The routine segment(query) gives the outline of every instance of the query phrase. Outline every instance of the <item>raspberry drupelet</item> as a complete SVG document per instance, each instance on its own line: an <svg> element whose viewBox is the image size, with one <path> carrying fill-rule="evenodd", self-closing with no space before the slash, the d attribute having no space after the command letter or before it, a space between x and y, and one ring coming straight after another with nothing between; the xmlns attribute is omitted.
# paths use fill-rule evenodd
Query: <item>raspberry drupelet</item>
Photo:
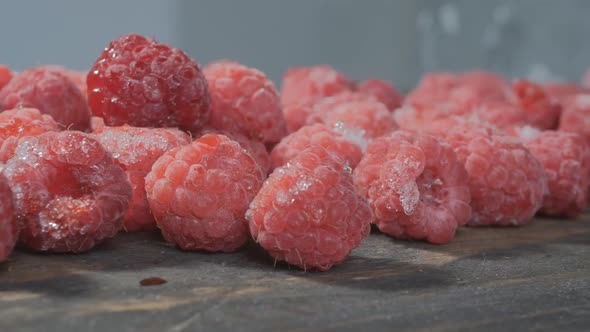
<svg viewBox="0 0 590 332"><path fill-rule="evenodd" d="M87 251L107 238L114 236L122 227L121 218L128 209L132 194L132 190L125 173L113 160L110 155L95 138L90 135L73 131L48 132L39 136L22 140L15 151L15 156L6 163L3 173L7 178L14 195L16 216L21 228L18 240L29 249L47 252L71 252L75 253Z"/></svg>
<svg viewBox="0 0 590 332"><path fill-rule="evenodd" d="M180 50L136 34L122 36L111 42L96 61L87 76L88 103L94 115L104 118L105 124L111 126L120 126L126 124L138 127L179 127L185 131L200 127L206 123L210 110L210 97L207 83L198 64Z"/></svg>
<svg viewBox="0 0 590 332"><path fill-rule="evenodd" d="M58 131L57 125L51 116L45 114L41 114L38 110L29 108L19 108L21 109L7 110L0 113L0 163L4 163L13 156L20 139L37 136L49 131Z"/></svg>
<svg viewBox="0 0 590 332"><path fill-rule="evenodd" d="M265 175L253 158L236 142L222 135L214 134L206 134L187 145L170 150L156 161L146 179L145 187L150 208L165 239L184 250L198 250L231 252L242 246L248 239L248 226L244 216L249 204L264 181Z"/></svg>
<svg viewBox="0 0 590 332"><path fill-rule="evenodd" d="M355 193L350 169L338 158L320 146L314 145L305 150L285 165L274 170L252 202L246 216L249 221L252 237L277 261L284 261L305 270L314 269L325 271L342 262L349 254L369 233L370 211L365 200Z"/></svg>
<svg viewBox="0 0 590 332"><path fill-rule="evenodd" d="M470 200L470 193L467 173L450 146L431 135L402 130L372 141L354 173L354 184L358 193L368 199L373 215L373 221L381 231L396 238L422 240L432 243L440 244L450 242L455 234L457 228L467 223L471 215Z"/></svg>
<svg viewBox="0 0 590 332"><path fill-rule="evenodd" d="M12 251L18 238L18 226L16 221L13 200L13 194L7 182L7 180L4 176L0 174L0 263L6 260Z"/></svg>
<svg viewBox="0 0 590 332"><path fill-rule="evenodd" d="M266 143L275 143L288 133L281 106L279 95L273 83L259 70L226 60L210 64L204 68L204 74L208 82L212 100L212 109L208 125L218 130L238 133Z"/></svg>
<svg viewBox="0 0 590 332"><path fill-rule="evenodd" d="M131 127L126 125L119 127L101 127L94 131L96 138L111 155L116 163L124 169L127 174L133 190L133 195L130 207L124 217L124 229L129 232L144 230L152 230L157 227L150 211L145 192L145 177L151 170L153 163L163 154L170 149L191 143L191 139L189 135L177 129L167 128L149 128Z"/></svg>
<svg viewBox="0 0 590 332"><path fill-rule="evenodd" d="M63 128L86 131L90 126L90 112L88 106L84 97L74 82L73 82L59 70L44 67L40 67L27 70L15 76L0 92L0 109L4 110L18 108L36 108L42 113L51 115L56 122Z"/></svg>

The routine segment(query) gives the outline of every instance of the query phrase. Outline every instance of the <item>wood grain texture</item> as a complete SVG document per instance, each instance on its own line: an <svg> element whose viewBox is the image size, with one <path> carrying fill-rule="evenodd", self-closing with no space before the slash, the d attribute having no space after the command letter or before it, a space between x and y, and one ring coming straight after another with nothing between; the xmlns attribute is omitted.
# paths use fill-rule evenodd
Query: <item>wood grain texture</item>
<svg viewBox="0 0 590 332"><path fill-rule="evenodd" d="M0 268L0 331L277 331L381 331L402 330L446 331L497 330L587 330L590 326L590 214L575 221L540 219L524 227L509 229L461 229L451 245L438 246L415 242L396 241L375 231L343 264L325 273L299 271L282 264L273 267L273 261L253 243L238 253L228 254L187 253L178 251L155 234L122 234L90 253L77 255L40 255L18 250ZM140 280L159 276L168 282L159 286L141 287Z"/></svg>

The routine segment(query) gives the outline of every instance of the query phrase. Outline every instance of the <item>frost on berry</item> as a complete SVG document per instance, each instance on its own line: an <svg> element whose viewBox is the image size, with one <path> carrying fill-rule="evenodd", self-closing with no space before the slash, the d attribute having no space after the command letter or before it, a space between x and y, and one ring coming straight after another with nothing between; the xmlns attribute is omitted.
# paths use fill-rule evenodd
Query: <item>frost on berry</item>
<svg viewBox="0 0 590 332"><path fill-rule="evenodd" d="M115 162L125 170L133 189L133 196L130 207L124 217L124 229L129 232L143 230L151 230L157 228L153 217L150 212L145 192L145 177L151 169L154 162L163 154L170 149L191 143L191 139L187 134L177 129L167 128L143 128L126 126L116 127L103 127L97 129L94 133L97 139L112 156Z"/></svg>
<svg viewBox="0 0 590 332"><path fill-rule="evenodd" d="M354 192L350 168L337 157L318 145L312 145L286 164L274 170L252 202L246 216L249 221L251 235L275 260L284 261L303 269L315 269L324 271L343 261L349 254L369 233L370 212L366 202Z"/></svg>
<svg viewBox="0 0 590 332"><path fill-rule="evenodd" d="M12 251L17 240L18 226L16 221L13 203L13 194L7 182L7 180L4 176L0 174L0 263L6 260Z"/></svg>
<svg viewBox="0 0 590 332"><path fill-rule="evenodd" d="M529 221L540 208L547 189L546 176L542 164L521 144L517 138L502 134L489 127L472 123L455 122L453 126L449 126L442 130L434 131L453 147L460 161L464 166L468 174L469 184L471 194L472 216L468 225L477 226L491 225L496 226L514 226L521 225Z"/></svg>
<svg viewBox="0 0 590 332"><path fill-rule="evenodd" d="M516 100L516 104L527 114L527 122L531 125L543 130L552 129L557 128L560 112L559 106L553 103L551 99L545 92L542 86L526 80L517 80L512 85L514 96Z"/></svg>
<svg viewBox="0 0 590 332"><path fill-rule="evenodd" d="M466 223L470 216L470 194L467 173L450 146L429 135L416 133L402 130L375 140L369 145L366 152L354 173L354 182L357 192L368 199L373 215L373 222L384 232L394 237L423 240L433 243L447 243L454 237L456 229Z"/></svg>
<svg viewBox="0 0 590 332"><path fill-rule="evenodd" d="M53 68L39 67L27 70L15 76L0 92L0 108L5 110L24 107L27 108L36 108L42 113L50 115L62 128L66 128L78 130L88 130L90 123L90 112L88 106L84 97L76 85L60 70Z"/></svg>
<svg viewBox="0 0 590 332"><path fill-rule="evenodd" d="M218 130L242 134L265 143L275 143L288 133L278 93L273 83L261 71L231 61L223 61L208 65L204 69L204 74L208 82L212 100L212 109L209 121L209 125Z"/></svg>
<svg viewBox="0 0 590 332"><path fill-rule="evenodd" d="M206 134L187 145L170 150L156 161L146 179L145 187L150 208L165 239L184 250L233 251L242 246L248 238L248 227L244 215L252 199L262 184L265 175L253 158L236 142L222 135L214 134Z"/></svg>
<svg viewBox="0 0 590 332"><path fill-rule="evenodd" d="M356 167L362 156L362 146L356 142L353 134L349 134L340 123L335 129L330 128L323 124L314 124L303 127L287 136L278 144L272 149L271 158L273 169L285 164L294 158L311 145L317 145L321 146L341 159L352 168Z"/></svg>
<svg viewBox="0 0 590 332"><path fill-rule="evenodd" d="M57 125L51 116L45 114L41 114L38 110L29 108L20 108L22 109L7 110L0 113L0 163L4 163L13 156L19 141L24 138L37 136L49 131L58 131Z"/></svg>
<svg viewBox="0 0 590 332"><path fill-rule="evenodd" d="M122 227L121 218L128 209L132 191L125 172L114 163L110 155L97 140L90 135L73 131L48 132L39 136L22 140L15 151L15 156L6 163L4 171L14 195L16 215L21 228L19 239L27 248L38 251L61 252L82 252L90 249L107 238L114 236Z"/></svg>
<svg viewBox="0 0 590 332"><path fill-rule="evenodd" d="M125 124L140 127L179 127L186 130L202 127L206 122L210 111L210 97L207 83L197 63L180 50L139 35L125 35L111 42L96 61L87 76L88 103L94 115L104 118L105 123L110 126L119 126Z"/></svg>

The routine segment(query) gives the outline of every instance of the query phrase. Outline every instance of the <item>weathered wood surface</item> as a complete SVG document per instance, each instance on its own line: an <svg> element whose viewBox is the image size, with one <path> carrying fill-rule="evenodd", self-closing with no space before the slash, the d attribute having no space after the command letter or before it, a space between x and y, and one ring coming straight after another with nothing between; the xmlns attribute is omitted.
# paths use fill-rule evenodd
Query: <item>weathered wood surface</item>
<svg viewBox="0 0 590 332"><path fill-rule="evenodd" d="M536 220L528 226L516 229L461 229L452 244L441 246L393 240L375 232L357 249L345 263L325 273L303 272L280 264L274 267L271 259L254 245L234 254L184 253L163 242L157 234L123 234L88 254L74 255L38 255L19 250L5 263L0 265L0 331L274 331L360 331L425 330L431 331L470 330L500 330L504 331L543 330L549 331L590 330L590 214L575 221ZM168 282L157 286L140 286L140 281L148 277L162 277Z"/></svg>

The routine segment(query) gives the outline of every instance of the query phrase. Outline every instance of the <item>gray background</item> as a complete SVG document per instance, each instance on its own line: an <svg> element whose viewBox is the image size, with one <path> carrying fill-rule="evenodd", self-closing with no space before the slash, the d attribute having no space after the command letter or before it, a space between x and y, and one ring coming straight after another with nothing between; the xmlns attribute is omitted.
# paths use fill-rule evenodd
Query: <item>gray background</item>
<svg viewBox="0 0 590 332"><path fill-rule="evenodd" d="M124 1L112 0L90 1L63 0L45 1L3 1L0 19L0 63L5 63L18 70L28 67L48 63L61 64L77 69L87 69L109 41L124 33L137 32L179 46L203 64L219 58L231 58L263 70L276 82L288 66L330 63L356 80L373 75L388 79L403 89L410 88L423 72L434 70L461 70L481 67L501 72L509 76L523 76L539 80L556 79L578 80L590 60L590 1L580 0L444 0L278 0Z"/></svg>

